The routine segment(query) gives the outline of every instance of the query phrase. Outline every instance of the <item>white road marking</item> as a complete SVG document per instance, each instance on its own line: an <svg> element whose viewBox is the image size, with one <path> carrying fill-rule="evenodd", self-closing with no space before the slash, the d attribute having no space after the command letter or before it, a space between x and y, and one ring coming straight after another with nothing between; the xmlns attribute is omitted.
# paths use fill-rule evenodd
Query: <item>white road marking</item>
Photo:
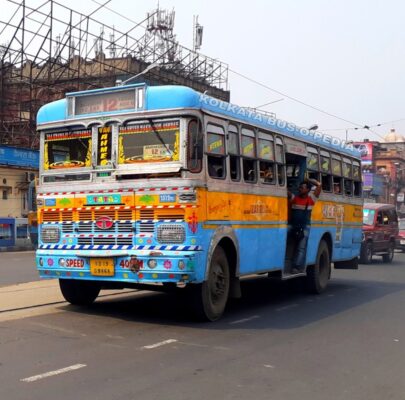
<svg viewBox="0 0 405 400"><path fill-rule="evenodd" d="M294 303L296 304L293 304L282 307L276 309L277 312L282 311L284 311L298 306L300 304Z"/></svg>
<svg viewBox="0 0 405 400"><path fill-rule="evenodd" d="M80 369L87 366L86 364L76 364L71 366L57 370L52 371L37 375L22 379L20 381L24 382L29 383L46 378L53 376L62 374L68 372Z"/></svg>
<svg viewBox="0 0 405 400"><path fill-rule="evenodd" d="M152 349L168 344L177 342L177 340L175 339L170 339L150 345L145 346L141 347L144 349Z"/></svg>
<svg viewBox="0 0 405 400"><path fill-rule="evenodd" d="M61 333L69 334L77 336L86 337L87 335L83 333L78 332L53 325L46 324L37 322L32 322L31 324L35 326L39 326L46 329L54 330L58 332L63 332Z"/></svg>
<svg viewBox="0 0 405 400"><path fill-rule="evenodd" d="M238 320L231 322L229 323L232 324L237 324L246 322L250 321L254 319L260 318L260 316L259 315L256 315L246 318Z"/></svg>
<svg viewBox="0 0 405 400"><path fill-rule="evenodd" d="M275 367L274 366L269 364L265 364L264 367L266 368L270 368L274 369Z"/></svg>
<svg viewBox="0 0 405 400"><path fill-rule="evenodd" d="M216 350L226 350L226 351L230 350L230 348L221 346L213 346L201 344L195 343L186 342L178 341L179 344L182 344L187 346L191 346L203 348L208 348Z"/></svg>
<svg viewBox="0 0 405 400"><path fill-rule="evenodd" d="M105 336L111 339L124 339L124 338L123 336L115 335L108 334Z"/></svg>

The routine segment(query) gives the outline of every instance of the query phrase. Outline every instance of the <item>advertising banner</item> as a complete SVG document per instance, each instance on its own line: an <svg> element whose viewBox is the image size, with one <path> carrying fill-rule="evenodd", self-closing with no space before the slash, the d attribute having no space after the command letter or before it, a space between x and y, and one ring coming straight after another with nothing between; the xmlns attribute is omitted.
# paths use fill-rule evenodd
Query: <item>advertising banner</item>
<svg viewBox="0 0 405 400"><path fill-rule="evenodd" d="M371 165L373 161L373 143L371 142L354 142L353 144L355 148L359 150L361 157L361 161L363 165Z"/></svg>
<svg viewBox="0 0 405 400"><path fill-rule="evenodd" d="M367 190L371 190L373 186L373 175L372 173L364 172L363 175L363 189Z"/></svg>
<svg viewBox="0 0 405 400"><path fill-rule="evenodd" d="M0 165L4 165L20 167L26 167L35 169L39 169L39 151L27 149L23 149L10 147L6 146L0 146Z"/></svg>
<svg viewBox="0 0 405 400"><path fill-rule="evenodd" d="M363 172L363 189L367 191L372 191L370 192L374 195L384 195L385 192L384 187L384 178L381 176L377 174L367 172Z"/></svg>

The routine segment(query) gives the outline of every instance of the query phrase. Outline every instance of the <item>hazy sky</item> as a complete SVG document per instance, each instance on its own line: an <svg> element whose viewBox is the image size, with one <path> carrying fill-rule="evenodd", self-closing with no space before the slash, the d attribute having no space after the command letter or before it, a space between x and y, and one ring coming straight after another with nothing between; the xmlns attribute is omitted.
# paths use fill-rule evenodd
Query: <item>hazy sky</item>
<svg viewBox="0 0 405 400"><path fill-rule="evenodd" d="M202 53L221 60L229 64L230 69L306 103L357 124L372 126L390 121L402 120L372 129L383 137L392 128L405 135L405 106L404 102L405 80L405 2L400 0L288 0L212 1L159 0L161 8L176 9L175 32L181 44L191 48L193 15L199 15L199 21L204 27ZM294 122L302 126L318 125L320 130L338 137L345 137L345 129L356 126L302 105L229 72L229 78L232 102L240 105L253 107L283 98L285 99L264 108L276 113L277 117ZM157 1L137 0L112 0L107 6L136 21L144 20L146 12L154 10ZM93 17L124 32L131 28L130 22L104 9ZM63 4L87 14L98 7L93 0L71 0ZM349 139L360 140L366 137L377 141L382 138L369 131L349 129L348 133ZM2 12L16 8L5 0L0 0ZM28 5L38 4L39 0L25 0ZM4 36L0 38L1 44L8 40Z"/></svg>

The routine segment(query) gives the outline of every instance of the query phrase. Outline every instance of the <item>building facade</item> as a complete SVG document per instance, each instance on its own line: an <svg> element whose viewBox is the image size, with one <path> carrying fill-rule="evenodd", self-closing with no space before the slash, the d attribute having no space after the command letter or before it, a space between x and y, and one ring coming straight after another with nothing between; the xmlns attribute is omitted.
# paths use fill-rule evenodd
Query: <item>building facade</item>
<svg viewBox="0 0 405 400"><path fill-rule="evenodd" d="M28 203L28 190L30 182L34 180L38 175L39 161L39 152L35 150L18 148L6 146L0 146L0 218L10 217L15 218L27 217L30 206Z"/></svg>
<svg viewBox="0 0 405 400"><path fill-rule="evenodd" d="M397 133L394 128L384 137L384 141L379 142L366 140L362 142L357 142L353 144L361 151L362 162L363 186L365 201L374 202L387 203L396 205L397 211L405 216L405 137Z"/></svg>

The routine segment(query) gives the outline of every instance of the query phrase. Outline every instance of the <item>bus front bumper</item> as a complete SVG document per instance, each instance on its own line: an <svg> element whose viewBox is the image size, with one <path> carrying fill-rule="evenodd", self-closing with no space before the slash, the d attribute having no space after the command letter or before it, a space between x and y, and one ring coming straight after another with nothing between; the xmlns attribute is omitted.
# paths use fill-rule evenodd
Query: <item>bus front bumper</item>
<svg viewBox="0 0 405 400"><path fill-rule="evenodd" d="M36 264L41 278L50 279L58 278L67 279L80 279L98 281L109 281L135 283L161 283L168 282L181 283L198 282L197 267L200 263L201 251L196 251L148 252L148 253L137 251L123 253L112 251L103 255L92 252L69 252L57 250L38 250L36 254Z"/></svg>

